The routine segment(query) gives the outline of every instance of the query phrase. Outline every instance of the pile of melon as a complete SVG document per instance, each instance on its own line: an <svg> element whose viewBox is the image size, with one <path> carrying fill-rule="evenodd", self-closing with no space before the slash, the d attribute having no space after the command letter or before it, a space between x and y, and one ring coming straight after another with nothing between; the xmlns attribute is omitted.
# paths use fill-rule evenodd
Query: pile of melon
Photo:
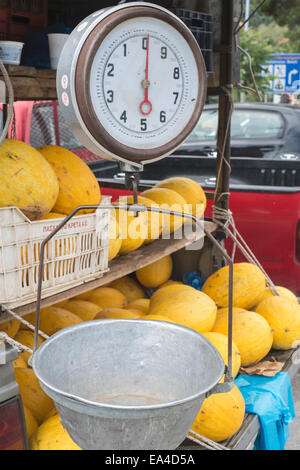
<svg viewBox="0 0 300 470"><path fill-rule="evenodd" d="M17 206L31 220L41 220L65 217L79 206L90 205L98 205L101 200L101 189L95 176L86 163L72 152L57 145L42 146L36 149L21 141L12 139L6 139L0 149L0 207L11 206ZM120 197L115 203L116 209L111 211L108 261L113 260L116 256L128 253L163 236L167 236L182 227L183 223L190 224L190 219L180 217L156 212L140 212L136 218L132 212L121 209L120 205L133 203L133 196ZM201 217L206 207L206 198L205 193L199 184L190 178L178 177L173 177L164 180L152 188L141 193L138 198L138 202L148 207L180 211ZM24 263L28 262L28 254L25 252L20 254ZM77 215L90 212L92 210L81 210ZM71 248L66 248L69 254Z"/></svg>
<svg viewBox="0 0 300 470"><path fill-rule="evenodd" d="M172 257L168 255L136 271L135 275L126 276L103 286L41 310L40 329L50 336L61 329L81 322L108 318L131 319L172 322L191 328L203 335L218 350L226 364L228 364L228 267L222 268L206 280L201 291L172 279L173 264ZM233 300L232 376L236 377L241 366L245 367L258 362L265 358L271 349L288 349L297 347L300 342L300 309L297 298L290 290L277 286L280 296L273 295L272 291L267 287L264 275L259 268L249 263L236 263L234 267ZM32 449L78 449L61 424L52 401L42 390L32 370L28 366L28 354L25 350L14 363L16 374L24 404L28 435ZM241 426L245 413L244 397L235 385L230 392L212 395L205 400L192 427L193 431L217 442L223 441L235 434ZM21 343L31 348L33 347L33 332L17 319L0 324L1 329ZM35 313L26 315L25 319L34 325ZM151 298L146 294L150 288L152 293ZM39 338L40 345L44 338Z"/></svg>

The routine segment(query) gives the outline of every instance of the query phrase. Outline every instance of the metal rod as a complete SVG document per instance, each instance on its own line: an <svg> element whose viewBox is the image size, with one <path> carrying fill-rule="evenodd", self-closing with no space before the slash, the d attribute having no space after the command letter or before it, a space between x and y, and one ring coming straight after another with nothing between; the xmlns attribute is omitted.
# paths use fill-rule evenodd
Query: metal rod
<svg viewBox="0 0 300 470"><path fill-rule="evenodd" d="M217 143L217 165L216 172L219 177L217 179L215 203L216 206L224 209L228 209L229 203L230 151L230 124L232 105L232 101L233 63L233 0L223 0L222 5L221 41L222 46L226 46L226 49L220 53L220 77L219 81L220 88L224 90L224 94L219 95L219 113Z"/></svg>
<svg viewBox="0 0 300 470"><path fill-rule="evenodd" d="M38 273L37 301L36 310L36 316L33 353L34 354L38 347L38 336L40 316L40 308L42 288L43 269L45 246L53 237L75 214L81 210L102 209L102 210L117 209L138 212L155 212L167 214L184 218L188 218L194 221L203 230L205 234L221 253L227 261L229 266L229 298L228 321L228 366L225 375L225 381L232 382L232 301L233 279L233 262L225 249L202 224L198 218L192 215L177 211L172 211L154 207L146 207L145 205L137 204L119 204L117 205L107 204L100 205L88 205L80 206L75 209L67 216L63 220L41 243L40 257ZM30 356L28 364L31 365L31 358Z"/></svg>

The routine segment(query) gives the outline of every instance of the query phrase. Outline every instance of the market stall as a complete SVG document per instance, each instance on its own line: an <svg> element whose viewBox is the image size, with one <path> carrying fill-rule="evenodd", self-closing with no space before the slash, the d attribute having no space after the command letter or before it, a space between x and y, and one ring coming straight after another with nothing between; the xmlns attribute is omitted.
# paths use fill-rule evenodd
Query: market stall
<svg viewBox="0 0 300 470"><path fill-rule="evenodd" d="M183 131L173 135L177 140L168 146L163 140L156 141L140 152L143 157L137 157L123 145L121 151L104 132L104 127L99 134L94 115L90 112L92 104L89 100L89 93L85 84L89 78L92 84L92 63L97 52L93 35L78 54L79 71L74 80L76 90L69 93L68 84L64 79L70 80L67 58L58 71L38 68L26 65L10 65L6 68L14 90L14 100L59 100L60 106L66 107L66 116L74 127L75 118L69 108L75 92L78 106L92 137L83 136L82 127L76 122L78 134L90 150L103 146L110 151L110 156L119 157L127 175L127 189L133 191L133 203L138 204L138 192L148 189L138 186L139 159L143 161L160 158L181 142L198 120L206 96L219 96L219 117L216 186L214 193L207 193L205 197L214 199L215 215L213 220L202 220L201 228L193 232L192 236L177 236L174 229L170 238L158 237L150 243L143 244L108 261L108 241L104 236L109 230L111 204L109 198L102 197L102 210L89 214L77 215L77 210L67 212L63 222L55 217L53 223L48 219L32 222L19 211L8 208L1 208L3 225L2 233L3 247L10 227L15 237L13 242L18 248L17 265L7 267L2 298L1 324L10 321L29 321L35 330L34 343L28 350L35 353L38 345L38 331L41 309L65 304L71 299L77 298L104 286L108 286L172 255L173 280L180 282L184 273L189 270L189 263L181 261L192 247L192 257L201 259L203 243L194 248L196 242L205 240L206 254L209 253L211 272L207 274L207 278L220 270L224 264L232 268L233 263L222 247L222 238L232 236L238 249L244 250L247 261L260 270L259 262L248 247L240 241L236 232L232 233L228 223L230 160L230 118L233 104L232 89L234 82L234 60L235 28L239 3L232 0L220 2L201 2L198 13L211 16L214 21L214 55L212 56L212 42L207 49L204 63L203 56L198 63L199 93L195 100L196 104L187 120L189 127ZM258 415L246 413L241 426L229 439L217 442L191 430L179 449L251 449L261 429ZM291 378L298 368L297 350L290 348L283 350L269 348L261 359L273 361L281 372L286 371ZM233 281L229 271L228 294L228 368L225 382L232 384L232 311ZM146 66L146 74L144 82L145 98L140 107L142 115L147 117L153 108L148 98L149 85ZM80 18L77 37L80 36L89 23L88 13ZM100 222L102 233L101 244L92 240ZM195 2L182 2L187 11L197 13ZM265 272L264 280L273 294L279 294ZM127 10L120 1L120 10L127 20ZM143 44L143 51L149 52L149 37ZM161 59L166 57L166 46L161 46ZM77 205L86 209L98 207L82 203ZM251 302L241 310L249 310L257 304ZM98 76L95 71L94 79L96 98ZM117 140L113 125L108 134ZM107 89L111 101L116 89ZM172 216L182 217L182 212L172 211ZM186 47L185 43L177 43L177 50ZM145 207L139 213L136 205L137 218L146 211ZM126 56L127 50L121 41L122 53ZM128 119L125 111L121 110L122 120ZM56 246L54 234L59 237L65 227L63 238L56 238ZM191 40L183 27L181 34ZM6 246L7 253L12 244L10 239ZM141 284L147 290L156 286ZM165 115L161 110L160 119L164 123ZM65 52L71 61L72 50ZM174 79L178 79L178 71L174 69ZM143 2L137 2L145 13ZM177 1L166 7L177 7ZM4 106L4 115L10 111ZM121 210L121 206L115 205L115 210ZM208 31L207 37L212 36L212 30ZM44 254L48 262L43 265ZM79 258L86 254L86 261ZM164 282L171 280L169 274ZM163 19L165 14L158 10ZM175 91L175 101L179 94ZM45 241L49 243L49 253ZM148 297L154 293L150 289ZM156 212L150 209L151 215ZM18 290L15 283L19 282Z"/></svg>

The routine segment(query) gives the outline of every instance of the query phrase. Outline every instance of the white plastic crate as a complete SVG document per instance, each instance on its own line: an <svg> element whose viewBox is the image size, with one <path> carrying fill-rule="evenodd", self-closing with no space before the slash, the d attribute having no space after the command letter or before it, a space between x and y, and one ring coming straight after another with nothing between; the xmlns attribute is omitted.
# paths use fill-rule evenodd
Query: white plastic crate
<svg viewBox="0 0 300 470"><path fill-rule="evenodd" d="M108 256L110 209L101 209L101 204L110 204L110 197L104 196L98 210L93 213L72 217L67 223L48 243L45 247L42 289L42 298L50 296L93 279L100 278L108 269ZM0 303L9 308L21 306L37 300L37 293L40 246L42 242L62 220L61 218L35 221L30 221L17 207L0 207Z"/></svg>

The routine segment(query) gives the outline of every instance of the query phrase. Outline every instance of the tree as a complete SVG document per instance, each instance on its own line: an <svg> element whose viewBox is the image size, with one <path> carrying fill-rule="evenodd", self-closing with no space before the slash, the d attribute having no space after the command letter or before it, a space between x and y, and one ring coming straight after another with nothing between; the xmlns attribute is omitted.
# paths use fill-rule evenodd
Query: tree
<svg viewBox="0 0 300 470"><path fill-rule="evenodd" d="M286 33L290 43L289 48L292 52L300 51L300 4L299 0L267 0L265 4L262 6L261 11L266 15L273 18L280 26L286 26Z"/></svg>
<svg viewBox="0 0 300 470"><path fill-rule="evenodd" d="M260 94L263 95L269 88L269 80L271 79L264 76L264 72L266 72L266 61L271 60L271 55L274 51L273 45L269 42L268 38L261 38L257 30L250 28L247 31L241 30L240 35L240 44L242 49L247 52L251 59L251 67L254 75L252 76L247 55L241 51L240 84L246 87L254 89L253 77ZM249 100L251 99L249 95Z"/></svg>

